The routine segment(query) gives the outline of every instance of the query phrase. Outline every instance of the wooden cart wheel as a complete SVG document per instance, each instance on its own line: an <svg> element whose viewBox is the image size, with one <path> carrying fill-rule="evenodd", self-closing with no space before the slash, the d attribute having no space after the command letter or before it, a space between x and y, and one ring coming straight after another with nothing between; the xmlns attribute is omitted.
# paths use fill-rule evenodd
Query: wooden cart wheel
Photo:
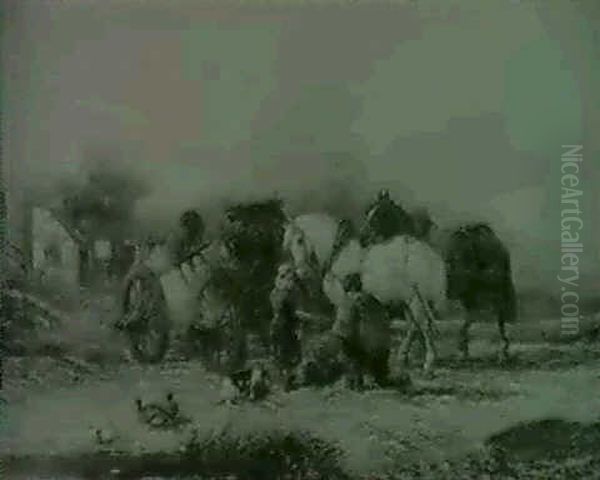
<svg viewBox="0 0 600 480"><path fill-rule="evenodd" d="M124 304L124 316L127 320L125 329L129 339L133 356L141 363L159 363L164 357L169 345L169 329L165 320L162 316L166 315L166 304L164 296L150 295L144 291L147 287L139 277L131 281L128 286Z"/></svg>

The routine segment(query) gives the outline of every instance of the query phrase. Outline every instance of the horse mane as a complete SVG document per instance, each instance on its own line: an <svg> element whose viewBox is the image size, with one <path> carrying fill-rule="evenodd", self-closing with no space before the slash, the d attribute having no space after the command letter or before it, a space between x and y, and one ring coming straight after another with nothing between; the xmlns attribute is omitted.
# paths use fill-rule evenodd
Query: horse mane
<svg viewBox="0 0 600 480"><path fill-rule="evenodd" d="M338 226L338 221L330 215L325 213L311 213L301 215L294 219L288 226L288 228L297 229L304 235L308 244L317 258L320 265L324 264L332 254L333 249ZM286 236L286 245L290 238Z"/></svg>
<svg viewBox="0 0 600 480"><path fill-rule="evenodd" d="M395 227L395 231L393 236L400 235L415 235L415 218L400 204L390 200L388 201L388 205L393 211ZM381 205L375 201L365 212L364 225L370 226L375 217L380 214Z"/></svg>
<svg viewBox="0 0 600 480"><path fill-rule="evenodd" d="M479 222L474 222L463 225L453 232L452 237L456 239L465 238L492 238L496 239L496 234L493 228L486 222L481 221Z"/></svg>

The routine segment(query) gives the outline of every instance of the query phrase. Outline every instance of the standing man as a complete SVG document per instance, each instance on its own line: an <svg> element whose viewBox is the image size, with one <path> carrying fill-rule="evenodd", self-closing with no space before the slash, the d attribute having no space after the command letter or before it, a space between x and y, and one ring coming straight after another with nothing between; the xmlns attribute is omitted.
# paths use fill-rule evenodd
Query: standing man
<svg viewBox="0 0 600 480"><path fill-rule="evenodd" d="M178 239L177 250L176 252L179 263L184 263L189 257L189 255L202 247L205 233L205 224L203 218L196 210L191 209L185 211L180 218L179 224L181 231L181 235Z"/></svg>
<svg viewBox="0 0 600 480"><path fill-rule="evenodd" d="M297 291L295 273L292 264L284 263L278 269L275 286L270 295L273 317L271 325L271 334L274 357L283 378L286 390L291 388L293 379L293 371L299 364L301 360L301 345L299 334L300 320L296 313L296 300Z"/></svg>

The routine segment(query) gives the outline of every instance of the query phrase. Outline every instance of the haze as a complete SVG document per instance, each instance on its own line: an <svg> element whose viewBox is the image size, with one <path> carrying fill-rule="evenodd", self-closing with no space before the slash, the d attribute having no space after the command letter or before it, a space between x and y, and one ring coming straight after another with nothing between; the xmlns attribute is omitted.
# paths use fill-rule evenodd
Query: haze
<svg viewBox="0 0 600 480"><path fill-rule="evenodd" d="M485 218L491 221L513 249L517 285L559 289L555 277L560 265L560 158L563 144L584 144L584 167L582 177L585 253L581 261L582 274L592 289L599 269L597 175L599 144L592 134L599 125L600 45L599 10L594 2L546 2L542 8L531 2L432 1L376 2L348 8L328 7L229 7L232 3L177 1L88 1L52 2L22 1L6 2L3 60L4 157L10 164L13 195L39 195L50 190L55 181L76 171L88 145L110 145L150 183L153 192L138 206L138 220L157 225L168 224L185 207L196 205L209 214L222 204L279 193L287 199L292 210L321 209L356 213L380 186L389 187L397 199L409 207L427 204L441 224L469 218Z"/></svg>

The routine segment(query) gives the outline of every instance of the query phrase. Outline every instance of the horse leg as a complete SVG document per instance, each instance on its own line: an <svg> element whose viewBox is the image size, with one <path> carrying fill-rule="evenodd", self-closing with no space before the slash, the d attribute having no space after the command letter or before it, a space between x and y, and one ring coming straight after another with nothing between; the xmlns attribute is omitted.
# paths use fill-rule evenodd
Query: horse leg
<svg viewBox="0 0 600 480"><path fill-rule="evenodd" d="M409 357L412 344L414 340L419 333L417 328L412 320L410 320L409 328L401 344L399 351L399 357L400 361L405 368L409 365ZM406 315L409 316L410 314Z"/></svg>
<svg viewBox="0 0 600 480"><path fill-rule="evenodd" d="M190 283L187 277L184 272L183 267L183 265L179 265L178 268L178 270L182 279L182 280L185 284L189 286Z"/></svg>
<svg viewBox="0 0 600 480"><path fill-rule="evenodd" d="M415 308L415 317L417 318L421 317L424 321L421 327L425 349L425 358L424 369L425 373L430 374L436 359L437 353L435 348L434 337L436 330L435 322L436 318L434 313L430 307L429 303L423 298L417 286L415 286L413 299L417 302L411 302Z"/></svg>
<svg viewBox="0 0 600 480"><path fill-rule="evenodd" d="M509 283L498 309L498 324L502 341L502 345L500 353L500 362L505 363L509 358L509 350L510 342L506 330L506 324L514 322L517 314L517 304L515 292L513 283Z"/></svg>
<svg viewBox="0 0 600 480"><path fill-rule="evenodd" d="M365 362L364 353L358 342L358 338L346 338L342 340L342 352L346 362L347 369L345 379L346 387L352 390L362 390L364 384L363 373Z"/></svg>
<svg viewBox="0 0 600 480"><path fill-rule="evenodd" d="M411 300L407 312L412 318L412 322L419 331L423 339L425 347L425 360L423 365L423 369L426 374L431 374L436 358L436 352L431 330L427 327L432 320L428 318L427 310L425 309L420 300L420 295L416 294Z"/></svg>
<svg viewBox="0 0 600 480"><path fill-rule="evenodd" d="M377 385L380 387L386 387L389 383L389 350L386 349L376 353L374 356L371 366L371 372Z"/></svg>
<svg viewBox="0 0 600 480"><path fill-rule="evenodd" d="M422 333L419 327L415 322L415 319L411 313L409 304L407 302L403 308L405 320L407 320L409 324L408 330L401 344L398 355L400 362L404 367L408 367L410 362L410 354L413 342L417 337L422 343L423 341Z"/></svg>
<svg viewBox="0 0 600 480"><path fill-rule="evenodd" d="M347 380L347 386L352 390L358 391L362 391L364 387L364 379L362 369L358 365L354 364L350 368L350 374Z"/></svg>
<svg viewBox="0 0 600 480"><path fill-rule="evenodd" d="M425 361L423 369L426 374L431 374L437 355L433 335L433 326L434 318L430 314L425 305L421 305L421 314L424 316L425 324L422 328L425 347Z"/></svg>
<svg viewBox="0 0 600 480"><path fill-rule="evenodd" d="M501 338L502 343L500 349L498 357L501 364L505 364L509 358L509 352L510 342L506 330L506 324L509 319L505 308L502 304L498 310L498 326Z"/></svg>
<svg viewBox="0 0 600 480"><path fill-rule="evenodd" d="M469 360L469 331L470 327L473 322L473 312L468 308L464 317L463 323L459 331L459 349L461 353L461 357L463 361Z"/></svg>

